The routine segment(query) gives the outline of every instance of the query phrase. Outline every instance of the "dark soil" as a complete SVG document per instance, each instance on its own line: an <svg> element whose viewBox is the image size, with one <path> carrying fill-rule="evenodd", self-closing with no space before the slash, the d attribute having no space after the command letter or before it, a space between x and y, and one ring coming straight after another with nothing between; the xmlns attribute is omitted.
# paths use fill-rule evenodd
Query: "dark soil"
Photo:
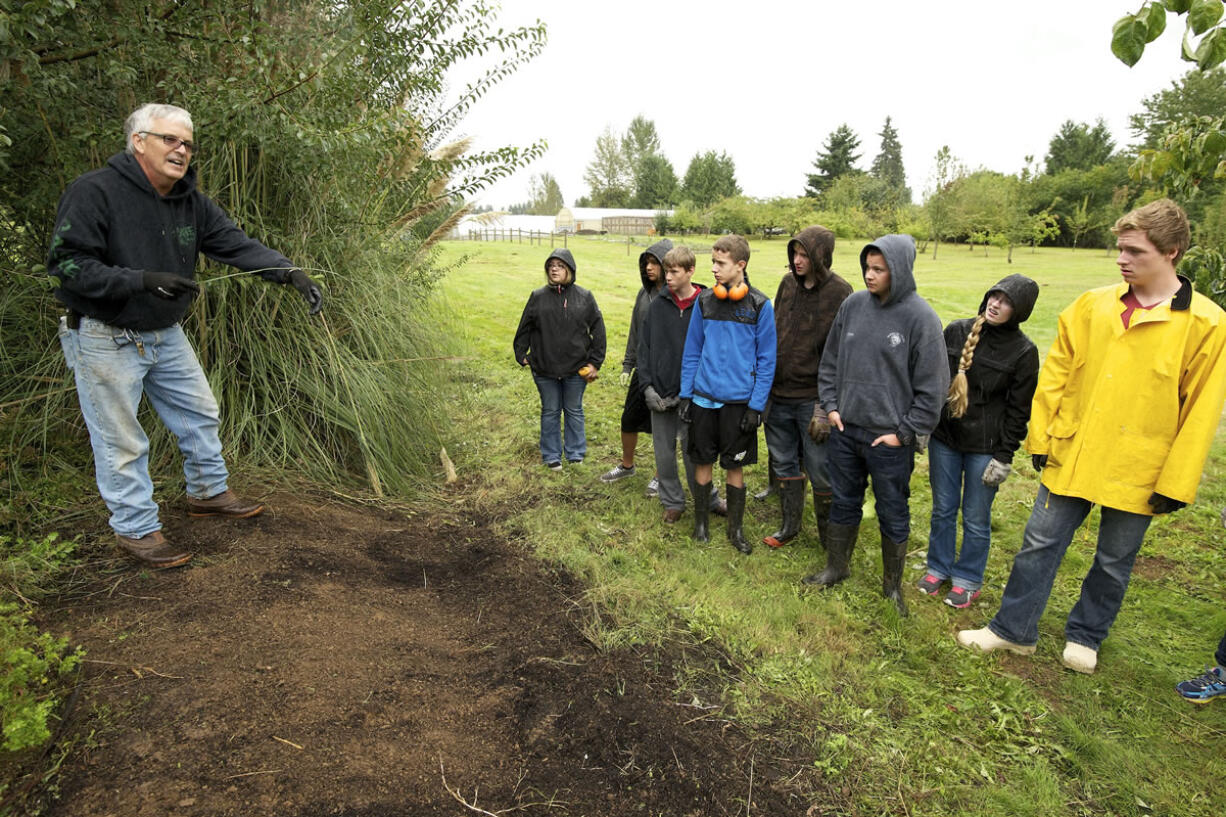
<svg viewBox="0 0 1226 817"><path fill-rule="evenodd" d="M91 582L43 623L88 650L80 690L59 743L70 750L55 780L59 797L43 802L43 813L65 817L176 815L378 816L431 814L706 815L821 813L800 792L810 781L802 763L781 759L781 750L723 719L703 694L677 692L676 668L696 655L643 649L599 651L585 638L581 588L499 537L486 519L464 513L461 503L449 517L405 516L279 495L268 513L252 520L188 519L180 512L168 514L166 534L196 551L188 568L150 574L119 559L93 561Z"/></svg>

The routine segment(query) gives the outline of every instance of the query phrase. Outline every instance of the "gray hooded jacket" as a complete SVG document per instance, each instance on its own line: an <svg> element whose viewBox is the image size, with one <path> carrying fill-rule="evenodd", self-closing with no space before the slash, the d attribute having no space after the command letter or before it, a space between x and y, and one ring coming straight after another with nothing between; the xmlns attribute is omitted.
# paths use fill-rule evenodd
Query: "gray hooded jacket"
<svg viewBox="0 0 1226 817"><path fill-rule="evenodd" d="M843 423L863 427L878 435L896 433L904 445L912 445L918 437L928 437L936 426L951 382L942 325L934 310L916 291L913 268L916 255L914 241L910 235L887 235L864 247L860 257L862 274L869 251L882 253L890 272L890 289L883 300L862 289L854 293L841 305L828 336L819 371L819 398L824 411L838 411Z"/></svg>

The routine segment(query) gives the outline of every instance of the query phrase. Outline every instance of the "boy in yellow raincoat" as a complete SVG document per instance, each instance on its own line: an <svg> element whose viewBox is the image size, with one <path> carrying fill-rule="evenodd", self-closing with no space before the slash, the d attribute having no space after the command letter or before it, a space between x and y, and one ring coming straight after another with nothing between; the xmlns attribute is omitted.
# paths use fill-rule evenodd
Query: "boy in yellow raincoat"
<svg viewBox="0 0 1226 817"><path fill-rule="evenodd" d="M1167 198L1132 211L1114 223L1122 282L1086 292L1060 314L1057 338L1044 363L1033 402L1027 445L1036 470L1041 470L1041 486L997 613L986 628L958 632L958 643L987 652L1002 648L1025 656L1034 653L1039 624L1059 566L1075 532L1095 504L1102 506L1095 559L1066 623L1065 667L1088 674L1095 670L1099 648L1120 609L1134 561L1153 515L1173 512L1193 501L1226 396L1226 314L1174 270L1191 241L1186 213Z"/></svg>

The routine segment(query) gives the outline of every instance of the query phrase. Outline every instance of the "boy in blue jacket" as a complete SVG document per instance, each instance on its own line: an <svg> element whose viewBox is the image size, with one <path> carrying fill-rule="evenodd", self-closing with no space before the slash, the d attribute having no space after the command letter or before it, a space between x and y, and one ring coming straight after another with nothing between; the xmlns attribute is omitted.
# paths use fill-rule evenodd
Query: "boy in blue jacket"
<svg viewBox="0 0 1226 817"><path fill-rule="evenodd" d="M751 251L746 240L738 235L726 235L712 246L712 267L716 286L701 292L689 324L682 362L679 419L692 424L687 447L694 466L695 540L708 542L708 502L716 459L726 472L727 532L730 543L743 554L753 551L742 530L745 502L743 467L757 462L757 433L774 377L776 358L776 331L771 301L760 291L748 285L746 270Z"/></svg>

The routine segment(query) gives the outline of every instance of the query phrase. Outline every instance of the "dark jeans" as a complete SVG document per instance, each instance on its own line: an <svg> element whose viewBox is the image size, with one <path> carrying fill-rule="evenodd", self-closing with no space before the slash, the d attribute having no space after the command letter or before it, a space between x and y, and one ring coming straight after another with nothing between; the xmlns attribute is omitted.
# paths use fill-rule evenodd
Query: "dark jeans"
<svg viewBox="0 0 1226 817"><path fill-rule="evenodd" d="M868 482L871 477L878 524L883 535L895 543L908 540L910 529L909 500L909 483L914 464L914 446L891 447L884 444L870 445L877 435L864 428L845 424L844 432L833 427L826 449L833 503L830 514L830 522L843 525L857 525L861 522L863 504Z"/></svg>
<svg viewBox="0 0 1226 817"><path fill-rule="evenodd" d="M999 610L988 626L997 636L1018 644L1034 645L1038 638L1038 623L1048 601L1058 568L1075 533L1091 510L1093 504L1080 498L1052 494L1041 484L1033 509L1025 529L1022 547L1015 557ZM1068 616L1065 631L1067 640L1097 650L1107 634L1118 613L1129 582L1132 567L1152 517L1102 506L1096 550L1092 566L1083 581L1080 598Z"/></svg>
<svg viewBox="0 0 1226 817"><path fill-rule="evenodd" d="M1222 639L1218 646L1215 656L1218 666L1226 668L1226 634L1224 634Z"/></svg>

